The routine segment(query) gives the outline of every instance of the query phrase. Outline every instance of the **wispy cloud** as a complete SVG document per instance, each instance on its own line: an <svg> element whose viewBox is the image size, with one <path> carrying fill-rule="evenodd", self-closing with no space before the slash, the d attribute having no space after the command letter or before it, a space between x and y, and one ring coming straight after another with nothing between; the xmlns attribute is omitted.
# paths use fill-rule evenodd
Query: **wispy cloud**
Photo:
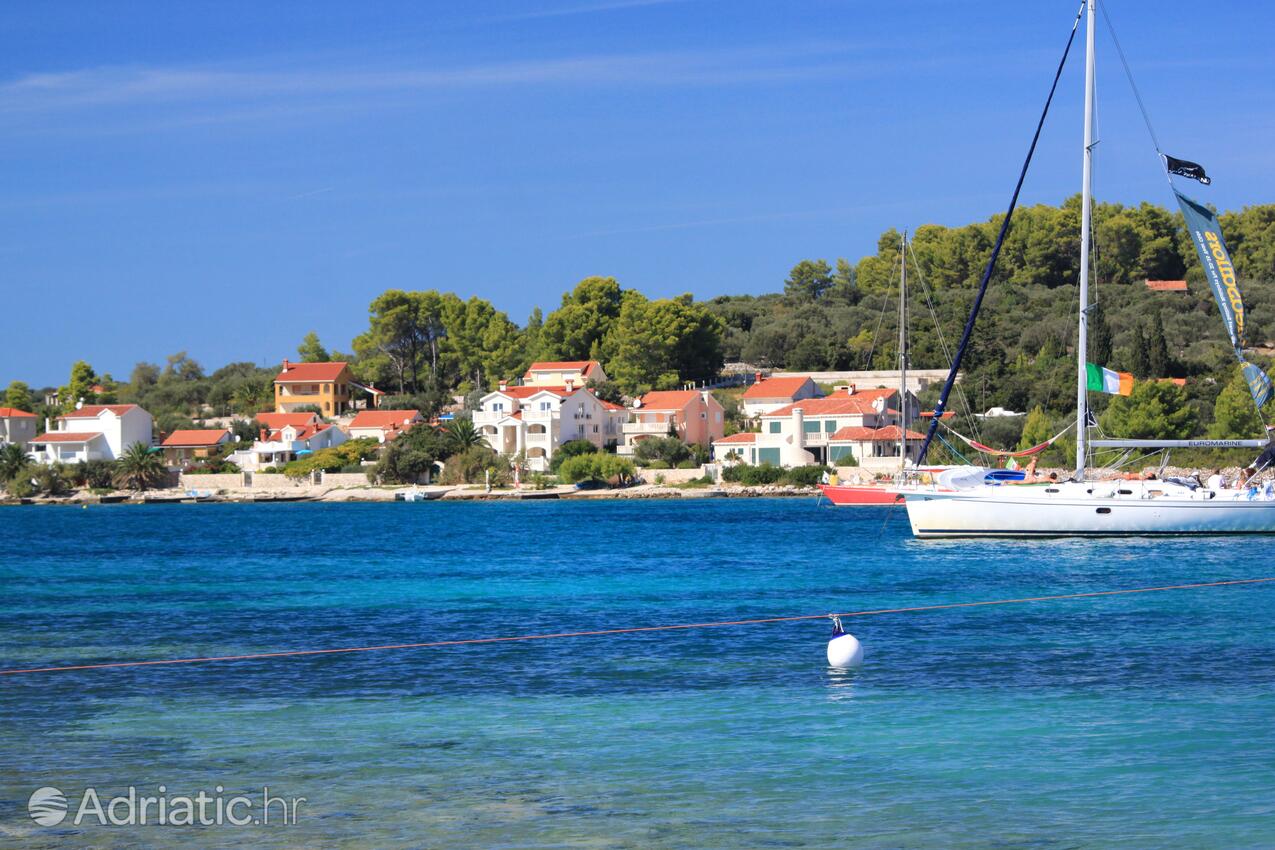
<svg viewBox="0 0 1275 850"><path fill-rule="evenodd" d="M0 117L83 109L218 103L237 103L335 98L356 99L367 95L543 85L590 85L705 86L788 81L815 77L878 74L882 67L864 46L804 43L771 47L709 51L678 51L595 55L425 68L348 67L334 68L121 67L115 66L27 75L0 84Z"/></svg>
<svg viewBox="0 0 1275 850"><path fill-rule="evenodd" d="M491 23L510 22L593 14L685 3L691 0L610 0L610 2L598 2L528 11L488 17L481 19L481 23Z"/></svg>

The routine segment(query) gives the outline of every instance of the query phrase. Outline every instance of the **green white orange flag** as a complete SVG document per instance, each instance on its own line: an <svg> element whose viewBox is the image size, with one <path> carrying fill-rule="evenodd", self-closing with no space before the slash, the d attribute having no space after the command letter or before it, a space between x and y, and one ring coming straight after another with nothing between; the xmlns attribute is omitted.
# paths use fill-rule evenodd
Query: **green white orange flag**
<svg viewBox="0 0 1275 850"><path fill-rule="evenodd" d="M1086 363L1087 379L1087 388L1091 391L1127 396L1131 395L1134 381L1134 376L1130 373L1117 372L1091 363Z"/></svg>

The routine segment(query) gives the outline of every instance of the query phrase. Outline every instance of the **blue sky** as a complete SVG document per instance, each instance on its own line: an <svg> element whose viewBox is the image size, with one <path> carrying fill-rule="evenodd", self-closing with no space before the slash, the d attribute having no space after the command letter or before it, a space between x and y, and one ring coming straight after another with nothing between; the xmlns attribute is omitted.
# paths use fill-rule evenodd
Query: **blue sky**
<svg viewBox="0 0 1275 850"><path fill-rule="evenodd" d="M313 328L329 347L344 349L366 325L366 303L386 288L435 288L488 298L520 324L536 304L549 311L580 277L610 274L652 296L774 292L793 263L808 257L862 257L886 228L982 220L1003 208L1076 6L1073 2L641 0L460 3L237 2L5 4L0 10L0 271L6 291L0 381L63 382L75 358L125 379L134 364L185 349L210 370L235 359L277 363ZM1275 201L1275 92L1270 48L1275 8L1253 3L1111 0L1111 13L1167 151L1205 163L1216 182L1195 195L1224 209ZM1170 201L1114 54L1100 50L1101 131L1096 191L1103 201ZM1080 61L1072 61L1026 189L1024 201L1057 203L1079 188Z"/></svg>

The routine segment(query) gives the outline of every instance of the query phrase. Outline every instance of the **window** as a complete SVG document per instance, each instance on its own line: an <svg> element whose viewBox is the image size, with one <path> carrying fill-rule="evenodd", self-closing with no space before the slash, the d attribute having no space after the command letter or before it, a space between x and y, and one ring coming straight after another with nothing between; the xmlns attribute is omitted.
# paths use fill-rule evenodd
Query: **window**
<svg viewBox="0 0 1275 850"><path fill-rule="evenodd" d="M504 412L504 403L498 401L491 404L491 411L497 413Z"/></svg>
<svg viewBox="0 0 1275 850"><path fill-rule="evenodd" d="M836 431L836 421L832 419L824 420L824 431L827 433L832 433Z"/></svg>
<svg viewBox="0 0 1275 850"><path fill-rule="evenodd" d="M547 411L551 410L551 402L547 401L543 401L539 403L539 410L543 411Z"/></svg>
<svg viewBox="0 0 1275 850"><path fill-rule="evenodd" d="M773 434L781 433L781 421L773 421L769 423L769 432Z"/></svg>
<svg viewBox="0 0 1275 850"><path fill-rule="evenodd" d="M780 465L780 448L762 448L758 450L758 463L769 463L776 466Z"/></svg>
<svg viewBox="0 0 1275 850"><path fill-rule="evenodd" d="M820 430L820 420L805 420L803 423L803 433L818 433Z"/></svg>
<svg viewBox="0 0 1275 850"><path fill-rule="evenodd" d="M719 423L722 422L722 412L718 411L715 415L715 421Z"/></svg>
<svg viewBox="0 0 1275 850"><path fill-rule="evenodd" d="M599 426L595 424L595 425L592 426L592 432L596 434L599 433Z"/></svg>

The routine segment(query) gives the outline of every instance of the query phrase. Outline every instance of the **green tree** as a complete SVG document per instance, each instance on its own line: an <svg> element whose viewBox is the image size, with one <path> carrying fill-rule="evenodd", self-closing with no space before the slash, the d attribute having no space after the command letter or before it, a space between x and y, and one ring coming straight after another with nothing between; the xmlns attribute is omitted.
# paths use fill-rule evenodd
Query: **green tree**
<svg viewBox="0 0 1275 850"><path fill-rule="evenodd" d="M625 292L623 309L609 336L605 348L609 356L605 364L609 375L624 393L636 395L654 389L670 389L685 381L697 382L712 378L719 372L724 361L722 338L725 326L724 321L693 301L692 296L685 294L676 298L648 301L637 292Z"/></svg>
<svg viewBox="0 0 1275 850"><path fill-rule="evenodd" d="M329 361L329 354L322 344L316 332L310 331L304 337L297 350L302 362L308 363Z"/></svg>
<svg viewBox="0 0 1275 850"><path fill-rule="evenodd" d="M627 459L604 453L581 454L567 459L558 468L558 475L566 483L571 484L591 482L609 484L617 486L627 486L634 481L636 473L633 463Z"/></svg>
<svg viewBox="0 0 1275 850"><path fill-rule="evenodd" d="M92 404L96 402L96 395L91 388L97 383L97 376L90 364L85 361L81 360L75 362L72 367L68 384L58 389L64 410L72 411L81 400L86 404Z"/></svg>
<svg viewBox="0 0 1275 850"><path fill-rule="evenodd" d="M1130 396L1115 396L1100 420L1103 430L1114 437L1134 439L1184 439L1190 436L1197 421L1183 389L1172 383L1156 381L1136 381Z"/></svg>
<svg viewBox="0 0 1275 850"><path fill-rule="evenodd" d="M0 446L0 485L5 484L15 478L27 465L26 455L22 448L16 444L8 443Z"/></svg>
<svg viewBox="0 0 1275 850"><path fill-rule="evenodd" d="M1172 376L1174 370L1174 366L1168 350L1163 323L1159 311L1152 312L1149 331L1146 337L1147 345L1147 368L1151 377L1160 378Z"/></svg>
<svg viewBox="0 0 1275 850"><path fill-rule="evenodd" d="M1215 439L1251 439L1264 435L1263 423L1254 405L1254 401L1240 368L1235 367L1232 378L1221 391L1215 402L1213 412L1213 420L1208 429L1208 437Z"/></svg>
<svg viewBox="0 0 1275 850"><path fill-rule="evenodd" d="M18 380L12 380L5 391L3 406L28 412L32 412L34 408L29 386L25 382Z"/></svg>
<svg viewBox="0 0 1275 850"><path fill-rule="evenodd" d="M389 289L372 301L369 307L369 330L354 339L354 347L365 379L397 384L400 394L415 393L423 386L422 372L426 371L429 379L435 381L439 377L445 334L443 296L436 291L410 292Z"/></svg>
<svg viewBox="0 0 1275 850"><path fill-rule="evenodd" d="M581 281L571 293L564 294L561 306L546 317L539 335L540 347L539 356L552 360L582 360L599 358L603 341L620 315L622 303L622 293L619 285L613 277L590 277Z"/></svg>
<svg viewBox="0 0 1275 850"><path fill-rule="evenodd" d="M134 443L128 447L116 461L116 469L113 479L115 485L121 489L144 491L161 482L167 473L160 455L141 443Z"/></svg>
<svg viewBox="0 0 1275 850"><path fill-rule="evenodd" d="M458 416L445 426L445 438L448 449L453 453L461 453L475 447L485 445L485 439L474 425L472 419L464 416Z"/></svg>
<svg viewBox="0 0 1275 850"><path fill-rule="evenodd" d="M562 443L553 454L550 463L550 470L556 473L563 462L570 458L581 455L597 453L598 449L593 443L585 439L574 439Z"/></svg>
<svg viewBox="0 0 1275 850"><path fill-rule="evenodd" d="M1019 452L1033 447L1047 440L1054 435L1053 423L1042 407L1038 405L1031 409L1025 419L1021 436L1017 446Z"/></svg>
<svg viewBox="0 0 1275 850"><path fill-rule="evenodd" d="M417 425L387 444L371 474L382 483L416 483L425 476L433 474L436 464L445 459L450 453L445 436L431 425Z"/></svg>
<svg viewBox="0 0 1275 850"><path fill-rule="evenodd" d="M831 268L824 259L813 261L804 259L794 266L785 282L785 294L791 297L809 300L819 300L835 284Z"/></svg>
<svg viewBox="0 0 1275 850"><path fill-rule="evenodd" d="M1106 318L1104 310L1100 303L1095 303L1089 309L1089 322L1090 334L1088 350L1088 361L1101 366L1110 367L1112 363L1113 345L1111 330Z"/></svg>

